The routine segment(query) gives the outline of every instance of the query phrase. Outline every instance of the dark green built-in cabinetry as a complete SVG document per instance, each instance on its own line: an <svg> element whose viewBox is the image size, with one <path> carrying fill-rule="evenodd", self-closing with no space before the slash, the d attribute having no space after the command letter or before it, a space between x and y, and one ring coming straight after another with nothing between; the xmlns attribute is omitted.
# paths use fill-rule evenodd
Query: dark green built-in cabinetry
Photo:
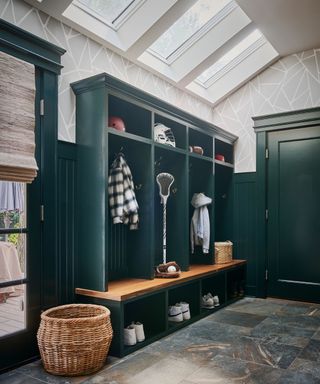
<svg viewBox="0 0 320 384"><path fill-rule="evenodd" d="M211 224L211 243L232 239L232 205L233 143L236 137L210 124L192 116L164 102L118 80L106 74L102 74L71 84L76 96L76 130L78 174L77 190L78 210L78 258L77 287L101 291L108 290L108 281L127 277L153 279L154 267L162 261L162 208L155 178L159 172L170 172L176 178L168 201L167 214L167 259L176 261L183 270L188 270L190 264L200 263L213 264L213 245L209 254L203 255L199 247L194 254L190 253L189 229L193 208L190 203L193 193L202 192L213 199L213 204L208 207ZM130 231L125 225L113 225L110 219L107 188L108 168L118 152L123 152L131 169L136 189L140 221L138 231ZM153 141L153 123L162 123L171 128L176 139L176 148ZM108 115L121 116L126 126L126 132L120 132L108 126ZM202 146L205 154L201 155L188 152L189 145ZM225 162L214 161L215 150L225 156Z"/></svg>
<svg viewBox="0 0 320 384"><path fill-rule="evenodd" d="M78 245L76 283L77 288L103 292L108 291L110 283L123 279L153 279L155 266L162 262L162 210L156 176L160 172L170 172L175 178L168 201L167 212L167 261L175 260L183 271L188 271L192 264L213 264L214 241L232 240L232 217L233 144L237 137L211 124L178 109L136 88L103 73L71 84L76 97L77 187L77 209ZM120 151L124 154L133 176L136 195L139 206L139 230L131 231L124 225L113 225L109 213L107 188L108 170L115 157ZM211 225L210 254L203 254L199 247L193 255L190 250L189 230L193 209L190 203L193 194L202 192L213 199L213 203L208 207ZM176 148L153 141L153 127L155 123L161 123L172 129L175 138ZM108 127L108 116L120 116L127 127L124 133ZM203 155L189 152L189 146L200 146L205 150ZM119 311L122 304L113 314L113 322L117 321L124 325ZM199 291L189 286L178 288L192 291L198 297L194 300L199 304ZM168 305L165 292L160 290L157 294L164 305ZM227 277L221 277L221 291L225 294ZM224 161L215 160L215 152L224 155ZM132 305L128 303L122 311L132 311ZM121 348L116 346L117 354L123 354ZM195 280L192 284L199 285L199 281ZM146 297L146 304L151 305Z"/></svg>

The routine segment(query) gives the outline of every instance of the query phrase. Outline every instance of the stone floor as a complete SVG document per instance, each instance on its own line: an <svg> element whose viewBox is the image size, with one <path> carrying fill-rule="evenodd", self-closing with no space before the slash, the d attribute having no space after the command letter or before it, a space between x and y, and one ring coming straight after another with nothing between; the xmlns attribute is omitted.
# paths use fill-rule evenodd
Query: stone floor
<svg viewBox="0 0 320 384"><path fill-rule="evenodd" d="M260 299L246 298L209 316L123 359L109 358L104 369L91 377L66 378L51 376L44 371L39 361L32 363L0 376L0 383L23 384L34 383L111 384L239 384L253 383L270 384L278 383L283 384L292 383L303 384L320 383L320 305L271 299Z"/></svg>

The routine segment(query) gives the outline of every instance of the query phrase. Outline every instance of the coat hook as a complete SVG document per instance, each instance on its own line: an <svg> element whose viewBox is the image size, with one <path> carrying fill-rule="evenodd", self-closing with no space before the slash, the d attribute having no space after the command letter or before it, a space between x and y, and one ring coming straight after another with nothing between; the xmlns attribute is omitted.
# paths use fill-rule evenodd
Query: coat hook
<svg viewBox="0 0 320 384"><path fill-rule="evenodd" d="M178 192L178 188L174 187L172 190L172 193L175 194Z"/></svg>
<svg viewBox="0 0 320 384"><path fill-rule="evenodd" d="M162 156L160 156L156 161L155 159L154 165L156 166L160 166L162 158Z"/></svg>
<svg viewBox="0 0 320 384"><path fill-rule="evenodd" d="M138 192L138 190L141 190L143 185L141 184L137 184L136 186L135 184L135 188Z"/></svg>
<svg viewBox="0 0 320 384"><path fill-rule="evenodd" d="M115 157L122 156L124 156L123 151L124 149L122 145L116 154L115 152Z"/></svg>

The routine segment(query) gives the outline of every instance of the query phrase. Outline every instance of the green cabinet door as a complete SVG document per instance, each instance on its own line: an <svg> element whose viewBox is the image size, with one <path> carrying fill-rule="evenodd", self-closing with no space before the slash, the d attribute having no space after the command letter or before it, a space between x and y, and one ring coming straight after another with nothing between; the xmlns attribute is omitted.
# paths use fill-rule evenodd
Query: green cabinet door
<svg viewBox="0 0 320 384"><path fill-rule="evenodd" d="M320 249L319 245L320 221L320 126L306 128L274 132L268 133L269 150L268 173L268 205L269 215L267 228L268 264L269 277L268 284L268 296L315 301L320 301Z"/></svg>

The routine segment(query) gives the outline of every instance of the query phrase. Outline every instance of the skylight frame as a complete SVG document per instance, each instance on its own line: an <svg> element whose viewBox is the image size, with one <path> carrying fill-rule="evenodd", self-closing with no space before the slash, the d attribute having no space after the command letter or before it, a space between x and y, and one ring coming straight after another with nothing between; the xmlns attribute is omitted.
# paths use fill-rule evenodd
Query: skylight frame
<svg viewBox="0 0 320 384"><path fill-rule="evenodd" d="M217 71L204 82L203 82L197 78L193 80L197 84L206 89L210 88L214 83L233 69L252 54L268 41L266 39L263 35L255 41L233 59Z"/></svg>
<svg viewBox="0 0 320 384"><path fill-rule="evenodd" d="M98 13L91 8L82 3L78 0L73 0L73 5L79 8L90 16L103 23L103 24L117 32L126 21L131 17L133 13L135 13L138 8L144 4L146 0L131 0L130 4L128 4L126 8L114 19L111 23Z"/></svg>
<svg viewBox="0 0 320 384"><path fill-rule="evenodd" d="M150 54L163 62L168 65L170 65L180 57L187 50L195 43L204 36L207 32L213 28L218 24L231 13L234 9L238 7L238 6L234 0L230 0L222 9L212 16L212 18L207 21L200 29L196 31L188 38L175 49L169 56L165 57L160 54L149 47L146 51Z"/></svg>

